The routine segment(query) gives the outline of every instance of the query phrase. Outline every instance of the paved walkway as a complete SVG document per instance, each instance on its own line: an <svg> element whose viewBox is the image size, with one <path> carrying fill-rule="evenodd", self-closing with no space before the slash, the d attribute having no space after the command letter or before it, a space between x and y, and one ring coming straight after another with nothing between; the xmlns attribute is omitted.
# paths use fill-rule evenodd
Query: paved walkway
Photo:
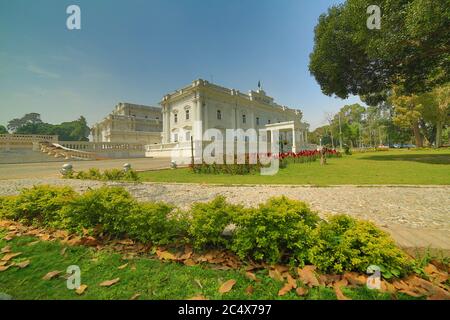
<svg viewBox="0 0 450 320"><path fill-rule="evenodd" d="M450 254L450 186L363 186L342 186L324 187L264 185L250 186L221 186L215 185L150 183L134 184L108 182L109 185L123 185L136 197L140 200L145 201L149 200L170 202L184 208L197 201L208 201L219 195L225 196L230 202L253 206L265 201L270 197L284 195L290 198L304 201L308 203L323 216L339 213L346 213L358 218L370 220L389 232L400 245L406 248L435 248ZM79 191L84 191L89 187L93 188L101 186L103 182L58 179L57 177L46 179L28 179L0 180L0 195L15 194L22 188L38 184L70 185Z"/></svg>
<svg viewBox="0 0 450 320"><path fill-rule="evenodd" d="M161 169L170 167L170 158L133 158L131 159L120 159L102 160L96 161L92 160L88 161L72 161L68 160L59 162L22 163L20 164L0 164L0 179L13 179L33 177L34 178L56 178L60 176L59 171L64 163L72 163L74 170L86 170L93 167L103 170L105 169L120 168L126 163L130 163L135 170L150 170Z"/></svg>

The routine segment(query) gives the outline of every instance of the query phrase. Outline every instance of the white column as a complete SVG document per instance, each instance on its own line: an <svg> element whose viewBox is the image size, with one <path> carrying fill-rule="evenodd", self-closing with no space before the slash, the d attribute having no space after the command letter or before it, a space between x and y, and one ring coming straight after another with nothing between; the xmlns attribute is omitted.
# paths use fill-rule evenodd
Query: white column
<svg viewBox="0 0 450 320"><path fill-rule="evenodd" d="M295 134L296 136L295 128L292 128L292 152L294 152L295 153L297 148L296 147L296 139Z"/></svg>

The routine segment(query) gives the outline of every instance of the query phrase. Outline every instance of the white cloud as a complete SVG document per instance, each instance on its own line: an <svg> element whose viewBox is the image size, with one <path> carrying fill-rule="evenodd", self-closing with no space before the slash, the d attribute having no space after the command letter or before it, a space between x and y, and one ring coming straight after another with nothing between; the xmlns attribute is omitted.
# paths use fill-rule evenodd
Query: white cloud
<svg viewBox="0 0 450 320"><path fill-rule="evenodd" d="M29 64L26 69L30 72L43 77L55 79L60 78L60 75L49 71L42 68L38 66L33 64Z"/></svg>

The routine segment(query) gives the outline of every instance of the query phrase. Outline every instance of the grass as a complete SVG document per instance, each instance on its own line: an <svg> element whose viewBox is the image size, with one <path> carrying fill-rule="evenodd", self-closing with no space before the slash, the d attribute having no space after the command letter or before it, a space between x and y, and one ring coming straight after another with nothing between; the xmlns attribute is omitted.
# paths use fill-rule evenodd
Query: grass
<svg viewBox="0 0 450 320"><path fill-rule="evenodd" d="M201 183L232 184L259 184L328 185L353 184L362 185L373 184L450 185L450 148L437 150L398 150L378 152L359 153L353 155L327 159L327 166L321 166L319 161L302 164L290 164L286 169L280 169L275 176L262 176L258 174L237 176L206 174L195 174L187 168L181 168L174 170L164 170L143 172L139 174L143 181L156 182Z"/></svg>
<svg viewBox="0 0 450 320"><path fill-rule="evenodd" d="M62 256L61 251L65 246L58 242L41 241L37 242L35 237L17 237L10 241L0 240L0 248L10 244L13 252L23 252L12 261L19 262L30 259L31 263L24 269L12 267L0 273L0 295L7 294L17 299L129 299L137 293L141 294L140 299L186 299L200 294L210 299L336 299L334 292L331 288L322 287L311 289L306 297L298 297L293 290L281 298L277 294L283 284L268 277L266 270L260 271L256 275L262 282L254 282L245 277L243 270L216 270L200 266L186 266L172 262L164 262L146 257L141 257L127 261L123 261L120 254L104 250L100 251L82 246L68 247ZM50 271L59 270L64 272L71 265L78 265L81 270L81 283L89 286L83 295L78 295L72 290L67 289L66 282L62 277L46 281L41 278ZM353 299L390 299L391 295L362 287L353 289L343 288L344 294ZM237 282L231 291L223 295L218 292L221 282L234 278ZM120 277L120 282L108 288L100 287L98 283ZM254 291L252 295L246 295L245 290L249 285L253 285ZM399 294L396 299L412 299L407 295ZM124 269L119 271L118 267L128 262L130 264ZM6 233L0 230L0 239Z"/></svg>

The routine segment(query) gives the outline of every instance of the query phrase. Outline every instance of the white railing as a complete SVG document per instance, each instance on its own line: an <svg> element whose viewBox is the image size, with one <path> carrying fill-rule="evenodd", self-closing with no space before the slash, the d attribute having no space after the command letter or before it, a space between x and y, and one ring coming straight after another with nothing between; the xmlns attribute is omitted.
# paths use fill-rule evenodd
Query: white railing
<svg viewBox="0 0 450 320"><path fill-rule="evenodd" d="M57 142L58 140L58 136L56 135L37 135L31 134L33 135L23 134L0 134L0 143L17 142L26 142L30 143L35 142Z"/></svg>
<svg viewBox="0 0 450 320"><path fill-rule="evenodd" d="M145 148L143 144L133 143L125 143L103 142L94 142L72 141L59 141L59 145L69 149L76 150L99 153L102 152L127 151L145 151Z"/></svg>

